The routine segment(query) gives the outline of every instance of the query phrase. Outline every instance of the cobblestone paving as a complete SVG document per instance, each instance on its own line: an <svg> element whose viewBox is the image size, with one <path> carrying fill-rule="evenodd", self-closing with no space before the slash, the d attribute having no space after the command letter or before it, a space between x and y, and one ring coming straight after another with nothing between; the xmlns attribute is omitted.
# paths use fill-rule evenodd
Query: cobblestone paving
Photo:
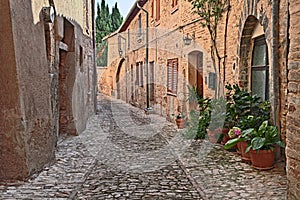
<svg viewBox="0 0 300 200"><path fill-rule="evenodd" d="M236 154L223 150L222 146L210 144L207 140L199 141L186 140L180 136L183 130L177 130L174 125L155 115L145 115L143 111L120 102L100 96L99 112L89 120L86 130L80 136L67 138L59 141L56 154L56 160L54 164L46 168L39 174L25 182L21 182L17 185L0 185L0 199L129 199L285 199L286 187L286 177L282 167L277 167L269 171L258 171L251 168L248 164L242 163L240 159Z"/></svg>

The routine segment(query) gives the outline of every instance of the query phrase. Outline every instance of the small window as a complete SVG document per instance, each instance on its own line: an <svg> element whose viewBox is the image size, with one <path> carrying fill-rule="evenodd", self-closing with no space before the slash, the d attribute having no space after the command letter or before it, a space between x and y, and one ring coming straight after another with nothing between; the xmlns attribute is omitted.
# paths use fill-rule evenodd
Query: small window
<svg viewBox="0 0 300 200"><path fill-rule="evenodd" d="M175 95L177 93L177 89L178 73L178 59L176 58L174 59L168 59L167 64L167 92Z"/></svg>
<svg viewBox="0 0 300 200"><path fill-rule="evenodd" d="M86 15L86 29L88 30L86 30L88 34L89 24L89 6L88 1L90 0L86 0L86 9L85 7L86 11L85 9Z"/></svg>
<svg viewBox="0 0 300 200"><path fill-rule="evenodd" d="M128 33L127 37L129 38L127 38L128 44L128 51L130 48L130 30L128 28Z"/></svg>
<svg viewBox="0 0 300 200"><path fill-rule="evenodd" d="M141 14L139 14L138 19L138 39L141 39L142 37L142 21Z"/></svg>
<svg viewBox="0 0 300 200"><path fill-rule="evenodd" d="M139 63L136 63L136 82L135 82L138 87L139 85L139 79L140 81L139 75L140 77L139 68Z"/></svg>
<svg viewBox="0 0 300 200"><path fill-rule="evenodd" d="M80 72L83 72L83 47L81 46L79 46L79 60L80 68Z"/></svg>
<svg viewBox="0 0 300 200"><path fill-rule="evenodd" d="M160 0L156 0L156 21L159 21L160 19Z"/></svg>
<svg viewBox="0 0 300 200"><path fill-rule="evenodd" d="M209 76L208 80L209 78L208 82L209 80L208 84L208 88L212 89L213 90L217 89L216 88L216 74L212 72L209 72Z"/></svg>
<svg viewBox="0 0 300 200"><path fill-rule="evenodd" d="M265 100L269 100L269 76L268 57L266 41L264 36L261 36L254 39L254 45L252 55L251 76L251 88L252 94L255 94L260 97L265 101Z"/></svg>
<svg viewBox="0 0 300 200"><path fill-rule="evenodd" d="M151 18L154 18L154 0L152 0L151 5Z"/></svg>
<svg viewBox="0 0 300 200"><path fill-rule="evenodd" d="M179 6L178 5L178 0L172 0L172 8Z"/></svg>
<svg viewBox="0 0 300 200"><path fill-rule="evenodd" d="M137 62L136 65L136 85L142 87L143 87L143 62Z"/></svg>

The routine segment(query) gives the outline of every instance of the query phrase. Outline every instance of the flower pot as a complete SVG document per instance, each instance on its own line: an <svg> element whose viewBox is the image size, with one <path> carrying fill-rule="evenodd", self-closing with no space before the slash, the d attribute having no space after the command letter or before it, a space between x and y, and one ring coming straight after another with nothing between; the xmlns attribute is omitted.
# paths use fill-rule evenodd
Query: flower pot
<svg viewBox="0 0 300 200"><path fill-rule="evenodd" d="M242 161L247 162L251 162L251 160L249 152L247 153L245 152L247 147L248 147L248 145L246 141L242 141L241 143L240 141L241 155Z"/></svg>
<svg viewBox="0 0 300 200"><path fill-rule="evenodd" d="M181 129L185 128L186 127L186 123L185 119L181 118L175 120L178 128Z"/></svg>
<svg viewBox="0 0 300 200"><path fill-rule="evenodd" d="M241 142L238 142L237 145L237 153L241 155Z"/></svg>
<svg viewBox="0 0 300 200"><path fill-rule="evenodd" d="M218 139L222 131L221 128L217 128L213 130L205 129L207 130L207 134L210 142L213 143L217 143L218 141Z"/></svg>
<svg viewBox="0 0 300 200"><path fill-rule="evenodd" d="M228 133L230 129L228 128L223 128L222 130L222 134L224 134L224 136L221 142L222 145L223 143L223 145L227 143L228 140L229 142L230 138L228 134Z"/></svg>
<svg viewBox="0 0 300 200"><path fill-rule="evenodd" d="M274 152L270 150L259 150L257 153L256 151L251 149L249 152L250 154L252 165L253 168L261 170L265 170L272 169L274 166L274 161L275 159Z"/></svg>

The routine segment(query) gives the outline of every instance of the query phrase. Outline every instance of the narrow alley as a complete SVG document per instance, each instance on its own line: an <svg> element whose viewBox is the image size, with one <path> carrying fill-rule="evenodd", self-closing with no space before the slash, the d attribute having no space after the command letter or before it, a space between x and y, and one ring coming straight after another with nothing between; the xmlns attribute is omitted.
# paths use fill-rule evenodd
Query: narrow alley
<svg viewBox="0 0 300 200"><path fill-rule="evenodd" d="M98 113L89 120L86 130L80 136L61 138L58 144L55 163L47 168L26 182L20 182L16 185L0 186L0 199L116 199L269 199L285 199L286 191L286 178L283 168L277 166L272 171L257 171L247 164L241 162L240 158L233 153L223 150L222 145L210 144L207 140L201 141L195 141L185 140L182 136L182 130L178 131L175 125L154 114L145 115L143 111L119 101L100 95L98 103Z"/></svg>

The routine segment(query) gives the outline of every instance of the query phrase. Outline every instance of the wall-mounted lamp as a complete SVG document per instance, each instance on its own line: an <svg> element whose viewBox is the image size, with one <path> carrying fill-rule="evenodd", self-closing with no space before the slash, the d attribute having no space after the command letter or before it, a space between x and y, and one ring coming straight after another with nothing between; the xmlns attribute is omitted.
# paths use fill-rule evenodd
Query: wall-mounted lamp
<svg viewBox="0 0 300 200"><path fill-rule="evenodd" d="M119 34L118 37L118 52L120 57L122 57L123 53L123 52L122 48L125 50L124 51L125 56L126 54L126 38ZM124 40L124 46L124 47L121 46L123 46L122 44L122 40Z"/></svg>
<svg viewBox="0 0 300 200"><path fill-rule="evenodd" d="M45 22L48 23L53 23L54 21L55 15L55 11L53 7L51 6L47 7L43 7L42 10L43 17Z"/></svg>
<svg viewBox="0 0 300 200"><path fill-rule="evenodd" d="M123 52L121 48L119 48L118 53L119 51L119 56L122 57Z"/></svg>
<svg viewBox="0 0 300 200"><path fill-rule="evenodd" d="M195 34L194 32L192 36L188 35L190 34L188 32L187 35L184 36L183 39L185 45L190 45L192 40L196 39L195 38Z"/></svg>

